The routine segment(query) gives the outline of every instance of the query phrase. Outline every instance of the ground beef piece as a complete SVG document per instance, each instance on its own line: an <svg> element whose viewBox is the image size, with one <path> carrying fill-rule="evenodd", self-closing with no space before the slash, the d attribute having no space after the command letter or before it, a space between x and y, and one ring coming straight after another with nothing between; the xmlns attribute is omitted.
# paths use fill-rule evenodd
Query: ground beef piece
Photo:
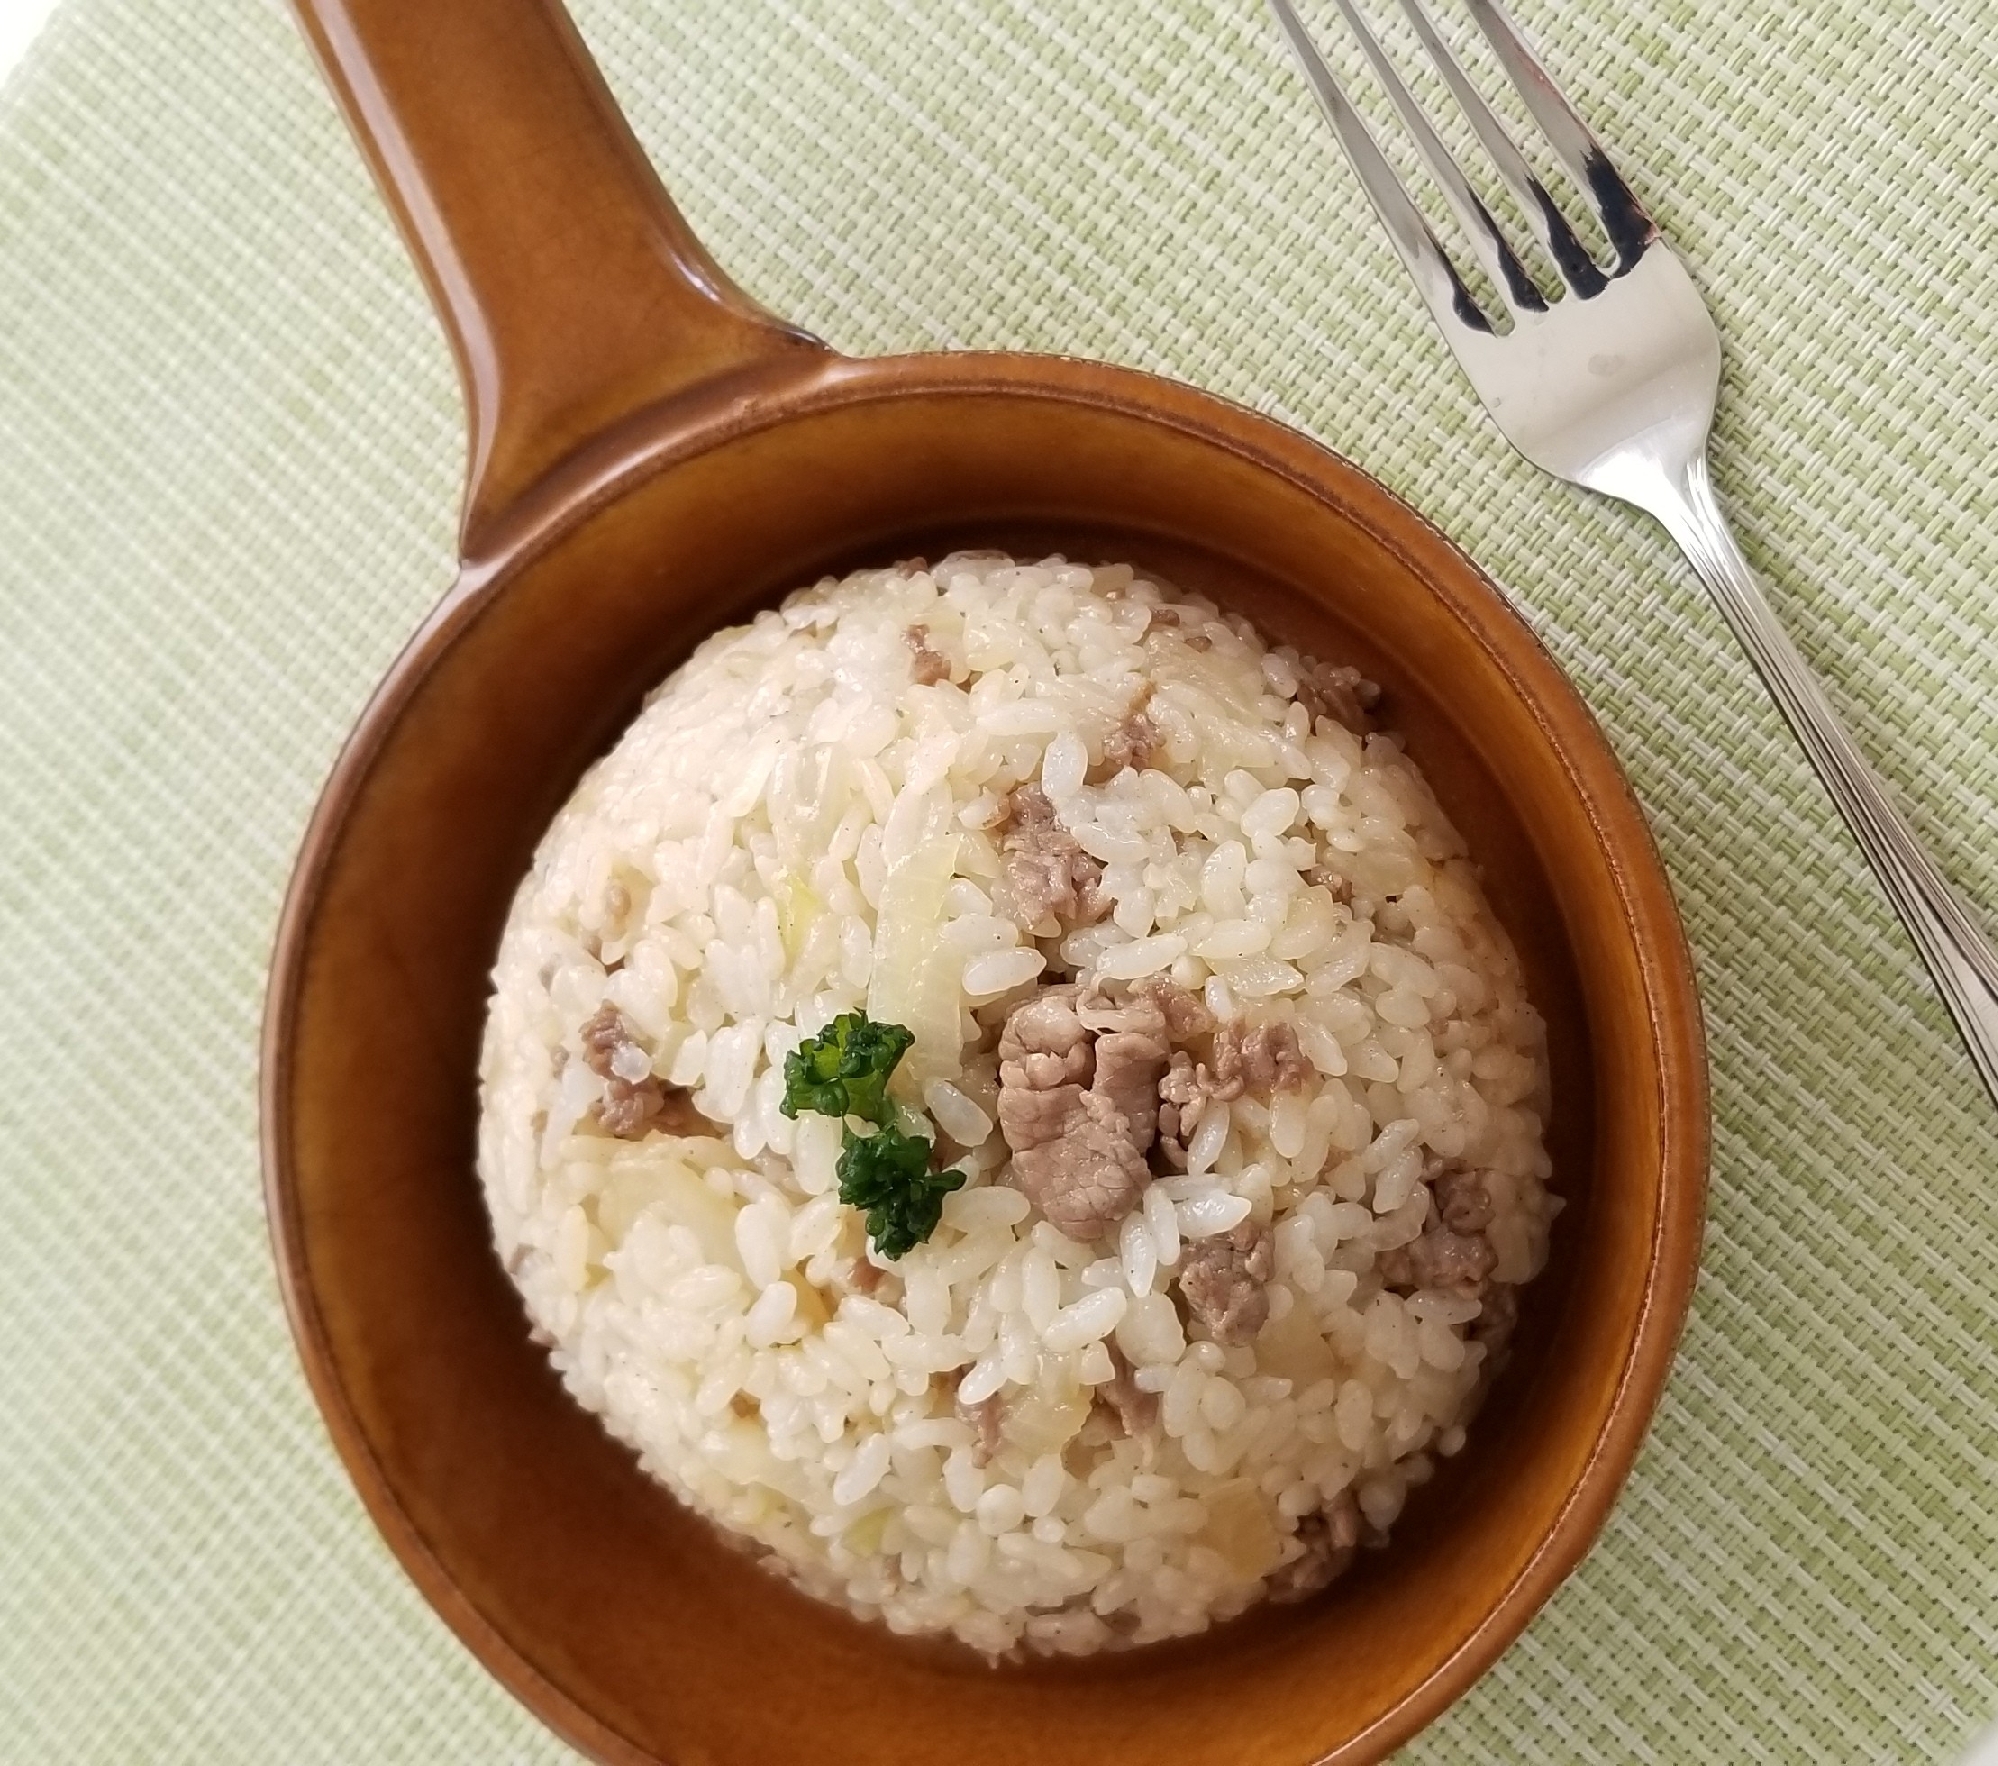
<svg viewBox="0 0 1998 1766"><path fill-rule="evenodd" d="M1435 1212L1446 1228L1457 1234L1479 1234L1489 1226L1493 1218L1493 1206L1482 1172L1446 1162L1429 1177L1435 1201Z"/></svg>
<svg viewBox="0 0 1998 1766"><path fill-rule="evenodd" d="M1142 1022L1092 1037L1078 1013L1078 989L1060 986L1027 1001L1010 1013L1000 1039L999 1125L1012 1155L1007 1176L1063 1234L1083 1242L1099 1239L1131 1211L1150 1176L1145 1156L1156 1131L1156 1087L1167 1062L1163 1038Z"/></svg>
<svg viewBox="0 0 1998 1766"><path fill-rule="evenodd" d="M582 1059L605 1083L604 1096L598 1108L599 1121L612 1136L639 1139L666 1106L666 1088L651 1071L651 1060L615 1007L607 1004L581 1026Z"/></svg>
<svg viewBox="0 0 1998 1766"><path fill-rule="evenodd" d="M1266 1286L1274 1272L1274 1240L1266 1227L1247 1219L1227 1233L1191 1242L1182 1254L1178 1283L1189 1309L1216 1342L1230 1346L1251 1342L1269 1319L1269 1301Z"/></svg>
<svg viewBox="0 0 1998 1766"><path fill-rule="evenodd" d="M1181 1043L1193 1037L1209 1034L1214 1030L1214 1018L1199 995L1169 982L1153 977L1135 984L1132 990L1133 998L1148 999L1157 1007L1164 1020L1167 1036L1172 1042Z"/></svg>
<svg viewBox="0 0 1998 1766"><path fill-rule="evenodd" d="M1177 629L1186 647L1197 652L1208 652L1213 642L1204 629L1212 615L1195 608L1163 603L1151 609L1151 626Z"/></svg>
<svg viewBox="0 0 1998 1766"><path fill-rule="evenodd" d="M1160 1083L1168 1062L1168 1024L1165 1010L1154 995L1135 991L1125 1003L1115 1005L1094 994L1078 999L1077 1020L1095 1035L1093 1089L1128 1120L1138 1152L1148 1151L1156 1135Z"/></svg>
<svg viewBox="0 0 1998 1766"><path fill-rule="evenodd" d="M1173 1040L1213 1032L1213 1065L1196 1061L1185 1050L1175 1050L1160 1083L1160 1140L1162 1156L1173 1170L1185 1169L1185 1150L1211 1101L1230 1102L1247 1092L1270 1093L1301 1089L1310 1072L1291 1025L1282 1022L1248 1027L1233 1022L1216 1027L1211 1016L1195 997L1175 989L1190 1010L1176 1025L1168 1008Z"/></svg>
<svg viewBox="0 0 1998 1766"><path fill-rule="evenodd" d="M1087 1085L1094 1073L1094 1042L1078 1015L1080 988L1073 985L1050 986L1012 1010L1003 1028L999 1048L1002 1086L1023 1087L1033 1092L1049 1092L1066 1085ZM1007 1064L1011 1063L1017 1070L1008 1075Z"/></svg>
<svg viewBox="0 0 1998 1766"><path fill-rule="evenodd" d="M1301 1517L1295 1535L1304 1548L1302 1554L1272 1573L1267 1584L1268 1598L1281 1603L1299 1602L1329 1585L1351 1566L1360 1538L1360 1516L1350 1492L1342 1492L1327 1508Z"/></svg>
<svg viewBox="0 0 1998 1766"><path fill-rule="evenodd" d="M975 1437L971 1450L972 1462L980 1468L987 1467L1002 1447L1005 1404L999 1394L995 1393L974 1404L966 1404L961 1398L955 1401L955 1410L958 1417L973 1428Z"/></svg>
<svg viewBox="0 0 1998 1766"><path fill-rule="evenodd" d="M637 1139L653 1129L680 1136L713 1136L719 1126L696 1110L686 1089L665 1084L651 1071L651 1058L615 1007L607 1004L581 1026L582 1057L587 1067L605 1081L604 1097L598 1107L598 1119L607 1131L620 1138ZM556 1065L557 1073L566 1062L566 1051L557 1050L564 1060Z"/></svg>
<svg viewBox="0 0 1998 1766"><path fill-rule="evenodd" d="M1066 1112L1052 1138L1036 1144L1015 1145L1014 1134L1021 1118L1016 1114L1010 1123L1002 1112L1001 1124L1013 1149L1012 1179L1063 1234L1085 1244L1102 1238L1133 1209L1151 1175L1144 1154L1136 1146L1131 1123L1099 1094L1083 1091Z"/></svg>
<svg viewBox="0 0 1998 1766"><path fill-rule="evenodd" d="M1484 1233L1457 1233L1432 1216L1419 1237L1410 1244L1385 1251L1377 1258L1376 1269L1385 1287L1403 1293L1425 1290L1455 1291L1478 1297L1496 1262L1496 1253Z"/></svg>
<svg viewBox="0 0 1998 1766"><path fill-rule="evenodd" d="M1492 1281L1484 1285L1481 1312L1471 1325L1471 1338L1487 1348L1487 1370L1503 1365L1516 1325L1518 1313L1517 1288L1511 1283Z"/></svg>
<svg viewBox="0 0 1998 1766"><path fill-rule="evenodd" d="M1155 722L1141 711L1133 711L1105 739L1103 750L1103 769L1110 777L1127 767L1142 771L1164 744L1164 737Z"/></svg>
<svg viewBox="0 0 1998 1766"><path fill-rule="evenodd" d="M904 631L904 639L911 652L911 675L916 684L929 685L949 680L951 671L948 659L928 645L929 631L927 625L913 624Z"/></svg>
<svg viewBox="0 0 1998 1766"><path fill-rule="evenodd" d="M638 1046L621 1014L613 1005L606 1004L580 1026L579 1033L583 1059L593 1072L605 1079L619 1078L616 1065L620 1049Z"/></svg>
<svg viewBox="0 0 1998 1766"><path fill-rule="evenodd" d="M1093 1395L1096 1403L1113 1413L1126 1434L1135 1437L1151 1429L1156 1422L1160 1403L1159 1395L1142 1390L1136 1383L1135 1370L1113 1342L1109 1350L1114 1372L1111 1379L1096 1386Z"/></svg>
<svg viewBox="0 0 1998 1766"><path fill-rule="evenodd" d="M1100 891L1102 868L1059 824L1053 807L1038 783L1016 786L1008 801L1009 820L1001 839L1001 870L997 891L1002 909L1027 932L1051 920L1065 926L1099 920L1110 906Z"/></svg>
<svg viewBox="0 0 1998 1766"><path fill-rule="evenodd" d="M1187 1143L1198 1128L1206 1103L1218 1093L1209 1070L1182 1048L1175 1048L1160 1083L1159 1144L1164 1161L1173 1170L1185 1170ZM1155 1001L1164 1017L1169 1043L1178 1044L1213 1034L1216 1022L1200 996L1170 983L1155 979L1140 983L1137 990Z"/></svg>
<svg viewBox="0 0 1998 1766"><path fill-rule="evenodd" d="M671 1135L682 1136L713 1136L720 1132L720 1125L700 1113L693 1103L692 1096L686 1089L661 1083L659 1088L661 1105L648 1126Z"/></svg>
<svg viewBox="0 0 1998 1766"><path fill-rule="evenodd" d="M1379 700L1379 688L1355 670L1307 660L1300 666L1296 701L1305 708L1315 724L1320 717L1329 717L1357 735L1365 735L1371 728L1370 713Z"/></svg>
<svg viewBox="0 0 1998 1766"><path fill-rule="evenodd" d="M1353 897L1352 880L1332 868L1321 864L1312 866L1302 873L1305 881L1312 886L1324 888L1330 893L1334 901L1342 905L1350 905Z"/></svg>
<svg viewBox="0 0 1998 1766"><path fill-rule="evenodd" d="M607 1087L605 1097L599 1108L599 1120L607 1131L618 1138L641 1139L658 1111L661 1104L657 1087L632 1086L622 1081L612 1080Z"/></svg>
<svg viewBox="0 0 1998 1766"><path fill-rule="evenodd" d="M1167 1059L1163 1042L1136 1032L1109 1032L1098 1038L1096 1048L1096 1078L1093 1091L1124 1121L1135 1151L1141 1154L1149 1150L1156 1136L1159 1078Z"/></svg>
<svg viewBox="0 0 1998 1766"><path fill-rule="evenodd" d="M1171 1054L1168 1070L1159 1083L1160 1102L1157 1120L1158 1144L1169 1168L1183 1172L1186 1162L1186 1143L1197 1128L1204 1095L1199 1086L1194 1062L1182 1049Z"/></svg>
<svg viewBox="0 0 1998 1766"><path fill-rule="evenodd" d="M660 1109L660 1094L657 1086L634 1086L615 1080L608 1085L605 1098L599 1108L599 1119L605 1129L615 1137L630 1139L641 1139Z"/></svg>
<svg viewBox="0 0 1998 1766"><path fill-rule="evenodd" d="M1289 1023L1278 1022L1245 1027L1238 1023L1225 1023L1214 1032L1213 1096L1230 1101L1245 1091L1263 1095L1302 1088L1310 1068L1298 1044L1294 1028Z"/></svg>

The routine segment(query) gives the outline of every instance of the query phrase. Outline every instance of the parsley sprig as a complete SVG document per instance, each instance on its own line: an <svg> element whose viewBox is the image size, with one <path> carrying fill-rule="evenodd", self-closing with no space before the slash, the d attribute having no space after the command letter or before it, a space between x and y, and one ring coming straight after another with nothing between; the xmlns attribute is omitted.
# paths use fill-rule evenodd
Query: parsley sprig
<svg viewBox="0 0 1998 1766"><path fill-rule="evenodd" d="M929 1238L940 1221L944 1195L962 1186L966 1174L954 1168L930 1173L931 1141L888 1125L863 1138L847 1128L837 1168L841 1201L866 1211L867 1232L883 1255L893 1261Z"/></svg>
<svg viewBox="0 0 1998 1766"><path fill-rule="evenodd" d="M789 1054L785 1063L785 1095L779 1107L784 1115L795 1118L801 1109L838 1117L857 1116L882 1127L892 1122L892 1108L886 1096L887 1080L915 1038L903 1025L873 1022L862 1010L834 1018L825 1030Z"/></svg>
<svg viewBox="0 0 1998 1766"><path fill-rule="evenodd" d="M843 1119L843 1144L837 1167L841 1201L866 1211L867 1232L883 1255L893 1261L928 1239L940 1221L943 1197L965 1182L962 1170L929 1171L932 1142L898 1127L885 1089L894 1069L915 1039L902 1025L874 1022L861 1011L842 1015L786 1057L783 1114L795 1118L802 1109ZM848 1118L859 1118L875 1126L867 1136L856 1133Z"/></svg>

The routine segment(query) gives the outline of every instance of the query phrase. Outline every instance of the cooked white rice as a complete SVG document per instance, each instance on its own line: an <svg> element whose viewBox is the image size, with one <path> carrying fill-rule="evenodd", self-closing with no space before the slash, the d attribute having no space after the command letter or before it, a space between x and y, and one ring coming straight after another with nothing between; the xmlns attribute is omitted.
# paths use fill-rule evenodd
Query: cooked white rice
<svg viewBox="0 0 1998 1766"><path fill-rule="evenodd" d="M548 833L505 929L483 1062L482 1174L501 1253L568 1386L672 1491L815 1593L909 1633L951 1633L980 1652L1084 1651L1196 1632L1286 1581L1319 1511L1352 1501L1376 1541L1439 1456L1458 1452L1489 1354L1463 1290L1385 1291L1375 1259L1423 1231L1437 1161L1477 1168L1489 1193L1495 1282L1522 1283L1540 1269L1555 1201L1546 1193L1544 1033L1458 837L1392 734L1358 735L1295 701L1305 663L1209 605L1113 567L964 555L821 583L703 645L585 780ZM1159 1176L1123 1225L1093 1247L1064 1238L1008 1183L992 1049L1007 1009L1050 981L1152 976L1202 995L1217 1017L1289 1024L1311 1070L1302 1088L1209 1108L1181 1174ZM836 1015L862 1006L917 1032L896 1084L960 1147L969 1176L932 1237L898 1262L871 1259L861 1217L836 1196L837 1122L779 1114L784 1055ZM994 905L1008 791L1038 778L1064 827L1101 865L1112 916L1036 941ZM1271 1320L1252 1344L1223 1348L1190 1326L1173 1277L1188 1244L1248 1218L1274 1230ZM618 1057L623 1078L687 1088L716 1135L617 1137L600 1120L609 1084L583 1056L582 1027L610 1004L645 1053ZM1113 1372L1112 1343L1162 1403L1135 1437L1090 1396ZM1104 780L1103 742L1147 692L1162 751ZM1004 1437L986 1464L958 1404L997 1394ZM911 642L922 642L949 678L912 681Z"/></svg>

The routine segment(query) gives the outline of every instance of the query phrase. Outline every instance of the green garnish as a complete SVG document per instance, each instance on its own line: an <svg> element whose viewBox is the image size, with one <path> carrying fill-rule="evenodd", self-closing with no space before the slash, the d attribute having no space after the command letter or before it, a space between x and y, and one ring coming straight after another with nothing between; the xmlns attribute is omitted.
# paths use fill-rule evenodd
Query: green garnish
<svg viewBox="0 0 1998 1766"><path fill-rule="evenodd" d="M866 1211L867 1232L884 1257L895 1260L931 1236L940 1219L944 1196L962 1186L966 1173L954 1168L930 1173L931 1141L889 1125L864 1138L847 1129L837 1168L841 1201Z"/></svg>
<svg viewBox="0 0 1998 1766"><path fill-rule="evenodd" d="M840 1200L866 1212L868 1233L884 1256L896 1260L930 1236L941 1218L942 1196L962 1186L966 1175L957 1169L930 1174L931 1141L898 1128L885 1086L915 1037L902 1025L875 1022L859 1011L838 1016L820 1033L787 1056L782 1114L793 1118L805 1110L843 1119L843 1144L837 1167ZM877 1126L863 1138L844 1120L856 1116Z"/></svg>
<svg viewBox="0 0 1998 1766"><path fill-rule="evenodd" d="M876 1023L860 1010L837 1017L821 1032L788 1055L785 1064L785 1094L779 1109L791 1118L804 1109L836 1117L857 1116L883 1127L892 1120L892 1108L886 1096L887 1080L914 1040L913 1032L900 1025Z"/></svg>

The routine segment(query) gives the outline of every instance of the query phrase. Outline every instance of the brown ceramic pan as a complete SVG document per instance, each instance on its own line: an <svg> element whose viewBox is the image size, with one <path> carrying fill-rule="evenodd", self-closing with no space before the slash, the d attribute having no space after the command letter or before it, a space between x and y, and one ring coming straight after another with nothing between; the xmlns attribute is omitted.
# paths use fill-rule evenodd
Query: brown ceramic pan
<svg viewBox="0 0 1998 1766"><path fill-rule="evenodd" d="M504 1684L573 1744L605 1762L745 1766L791 1763L1280 1766L1375 1760L1433 1716L1501 1652L1587 1549L1627 1471L1664 1380L1695 1274L1707 1147L1704 1054L1686 948L1644 821L1588 710L1497 592L1453 546L1356 469L1282 427L1188 388L1100 364L1003 354L846 360L756 308L715 269L671 205L554 0L301 0L308 29L430 286L463 374L471 437L460 578L371 702L315 813L283 917L264 1034L264 1151L275 1254L306 1370L336 1446L389 1545L448 1624ZM656 682L705 634L821 573L958 546L1015 547L1134 562L1213 595L1303 648L1363 665L1477 855L1553 1029L1556 1185L1568 1199L1549 1273L1531 1289L1518 1353L1457 1461L1409 1507L1392 1544L1311 1605L1253 1616L1195 1642L1088 1662L992 1669L952 1647L910 1645L803 1599L740 1558L680 1509L561 1390L492 1251L474 1170L475 1068L487 979L506 905L550 816Z"/></svg>

